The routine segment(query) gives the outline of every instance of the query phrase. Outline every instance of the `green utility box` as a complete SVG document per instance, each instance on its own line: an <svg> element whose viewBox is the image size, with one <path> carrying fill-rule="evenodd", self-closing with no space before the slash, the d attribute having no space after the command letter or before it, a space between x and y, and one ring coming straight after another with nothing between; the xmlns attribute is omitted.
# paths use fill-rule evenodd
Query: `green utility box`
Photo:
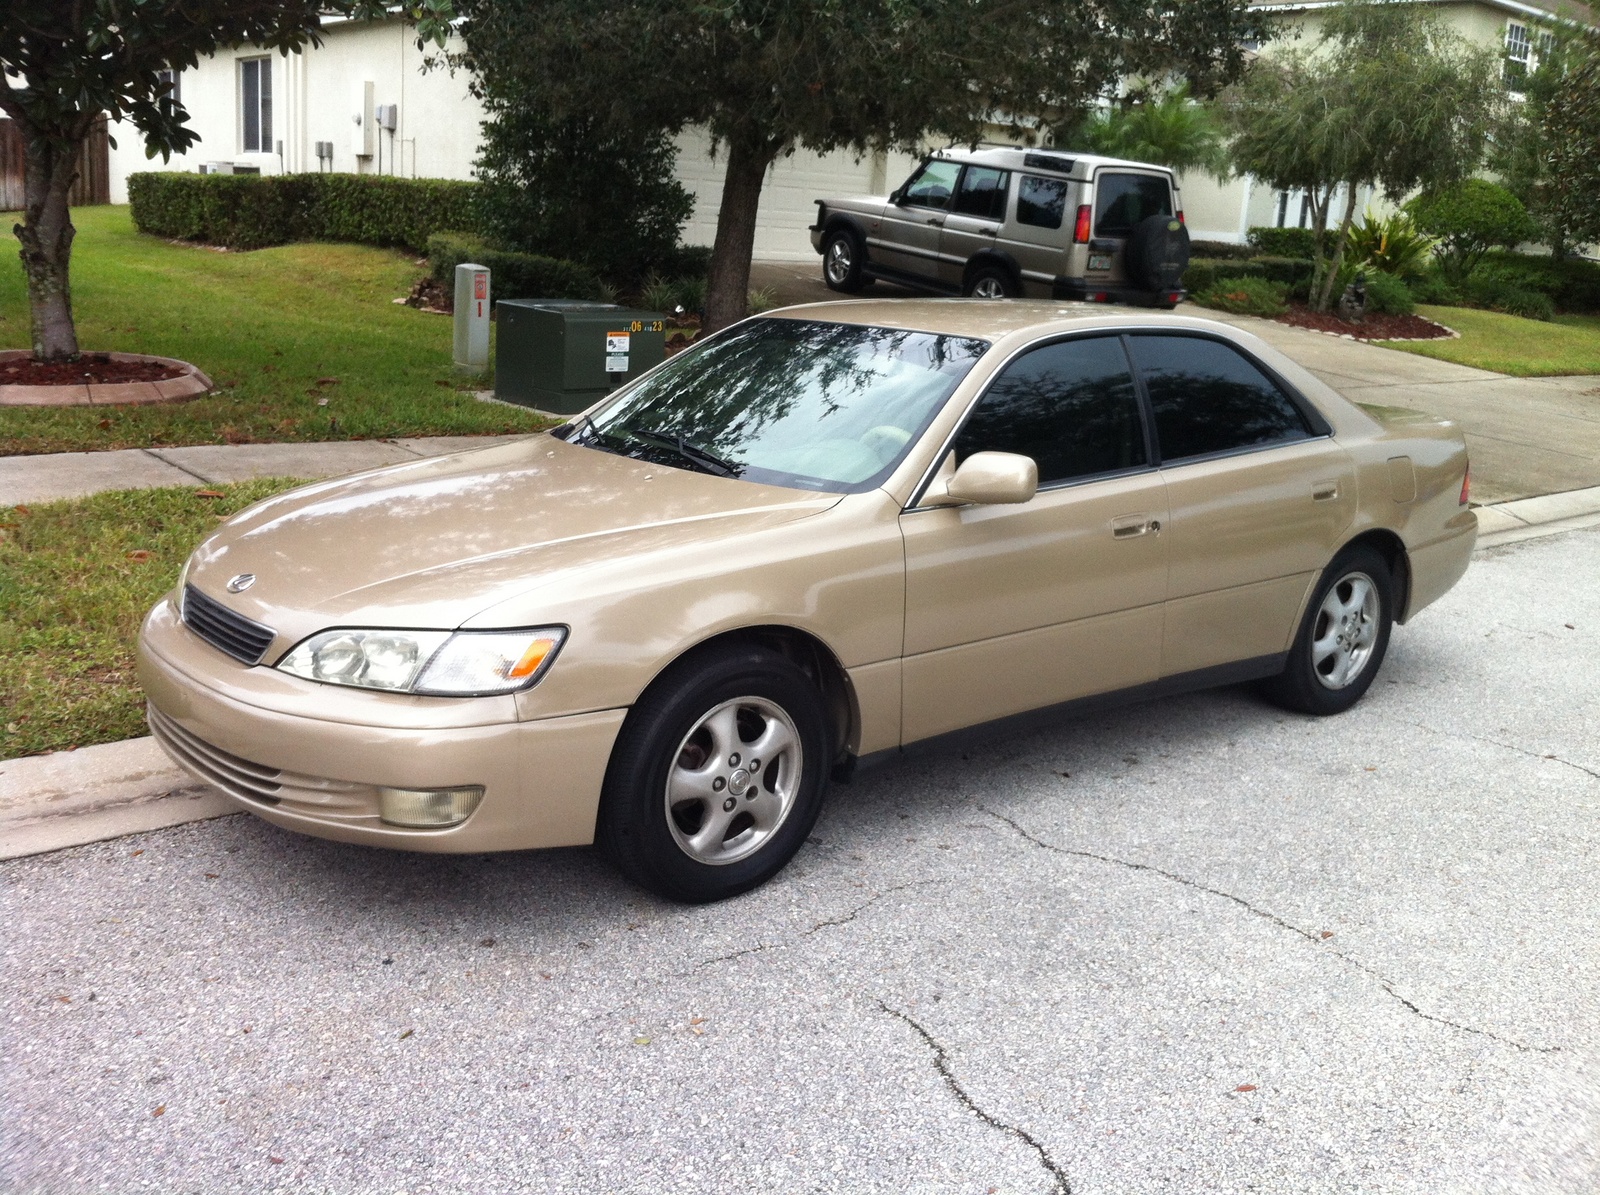
<svg viewBox="0 0 1600 1195"><path fill-rule="evenodd" d="M665 352L665 317L660 313L629 309L613 304L573 300L501 299L496 305L495 397L560 415L581 412L621 384L664 360Z"/></svg>

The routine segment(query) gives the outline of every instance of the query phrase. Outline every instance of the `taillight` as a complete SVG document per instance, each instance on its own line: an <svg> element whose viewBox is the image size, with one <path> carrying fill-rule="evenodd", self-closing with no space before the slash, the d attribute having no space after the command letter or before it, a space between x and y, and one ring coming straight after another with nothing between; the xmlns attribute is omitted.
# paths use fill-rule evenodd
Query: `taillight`
<svg viewBox="0 0 1600 1195"><path fill-rule="evenodd" d="M1460 505L1464 506L1469 503L1470 493L1470 464L1464 474L1459 500Z"/></svg>
<svg viewBox="0 0 1600 1195"><path fill-rule="evenodd" d="M1185 224L1185 213L1180 209L1176 214L1178 220L1181 226Z"/></svg>
<svg viewBox="0 0 1600 1195"><path fill-rule="evenodd" d="M1089 242L1091 232L1091 205L1085 204L1078 207L1074 234L1074 241L1081 244Z"/></svg>

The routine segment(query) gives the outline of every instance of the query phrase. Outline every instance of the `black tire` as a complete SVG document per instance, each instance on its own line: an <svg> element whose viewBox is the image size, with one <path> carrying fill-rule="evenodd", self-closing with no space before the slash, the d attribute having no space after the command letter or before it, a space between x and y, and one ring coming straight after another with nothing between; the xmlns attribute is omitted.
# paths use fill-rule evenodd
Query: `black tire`
<svg viewBox="0 0 1600 1195"><path fill-rule="evenodd" d="M695 653L666 671L633 707L620 733L606 774L595 841L628 879L670 900L702 904L731 897L763 884L785 866L804 843L820 811L831 766L830 736L822 695L800 669L779 654L754 645L731 645ZM755 735L733 744L732 764L713 751L716 735L704 723L732 706L734 736ZM767 761L744 759L739 750L753 743L780 741L791 732L797 742ZM702 777L720 794L711 800L693 799L669 806L669 796ZM710 836L697 854L692 840L703 830ZM756 815L764 810L772 817L764 830Z"/></svg>
<svg viewBox="0 0 1600 1195"><path fill-rule="evenodd" d="M868 282L863 276L865 249L858 235L849 227L838 227L828 232L823 242L823 270L824 282L829 288L842 293L856 293L862 290Z"/></svg>
<svg viewBox="0 0 1600 1195"><path fill-rule="evenodd" d="M1178 289L1190 259L1190 239L1184 224L1174 216L1153 215L1147 217L1134 228L1125 245L1124 260L1126 275L1133 286L1148 292L1171 292Z"/></svg>
<svg viewBox="0 0 1600 1195"><path fill-rule="evenodd" d="M979 266L970 272L963 287L963 296L994 299L1019 297L1020 287L1010 271L999 265L989 264Z"/></svg>
<svg viewBox="0 0 1600 1195"><path fill-rule="evenodd" d="M1293 711L1322 716L1342 713L1356 704L1371 686L1384 660L1393 622L1394 584L1388 561L1373 548L1357 544L1339 553L1321 576L1290 650L1284 673L1260 683L1261 693L1274 703ZM1366 638L1366 645L1353 674L1343 678L1337 673L1342 661L1354 661L1362 648L1345 648L1346 639L1355 644ZM1375 612L1363 612L1357 587L1366 582L1375 601ZM1354 607L1350 624L1341 628L1338 616L1325 607L1330 605Z"/></svg>

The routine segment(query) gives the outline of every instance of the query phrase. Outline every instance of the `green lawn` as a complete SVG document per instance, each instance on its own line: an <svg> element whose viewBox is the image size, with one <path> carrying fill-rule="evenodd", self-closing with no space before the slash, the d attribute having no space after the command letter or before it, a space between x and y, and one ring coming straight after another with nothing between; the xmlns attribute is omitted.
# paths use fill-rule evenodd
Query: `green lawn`
<svg viewBox="0 0 1600 1195"><path fill-rule="evenodd" d="M1459 339L1411 342L1379 342L1391 348L1514 376L1547 376L1600 374L1600 315L1563 315L1548 323L1488 311L1455 307L1418 307L1419 313L1462 333Z"/></svg>
<svg viewBox="0 0 1600 1195"><path fill-rule="evenodd" d="M0 759L144 735L143 698L134 676L133 647L142 617L173 584L188 554L223 517L300 482L269 479L199 491L188 487L111 492L81 499L0 510Z"/></svg>
<svg viewBox="0 0 1600 1195"><path fill-rule="evenodd" d="M126 206L74 209L73 295L80 343L84 349L152 353L192 361L218 382L219 392L189 403L154 407L52 409L0 407L0 455L167 445L374 438L408 435L496 433L538 429L546 421L500 405L481 403L464 391L486 384L464 382L452 371L450 319L392 303L423 273L413 259L396 252L345 244L300 244L242 253L178 244L134 232ZM0 258L0 348L28 348L30 327L24 279L13 241Z"/></svg>

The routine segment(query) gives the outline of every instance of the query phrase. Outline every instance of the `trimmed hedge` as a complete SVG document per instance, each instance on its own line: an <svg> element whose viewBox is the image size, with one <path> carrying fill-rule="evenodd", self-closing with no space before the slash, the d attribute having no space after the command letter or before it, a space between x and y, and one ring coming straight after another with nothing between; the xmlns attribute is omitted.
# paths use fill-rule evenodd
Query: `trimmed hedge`
<svg viewBox="0 0 1600 1195"><path fill-rule="evenodd" d="M1221 279L1261 278L1284 285L1292 289L1309 283L1314 268L1312 261L1272 256L1259 256L1244 260L1217 258L1192 258L1182 280L1183 286L1192 294L1198 294L1209 289Z"/></svg>
<svg viewBox="0 0 1600 1195"><path fill-rule="evenodd" d="M432 277L446 287L453 287L455 266L470 261L490 269L492 294L498 299L521 298L603 299L605 295L599 278L582 266L570 261L497 249L484 240L469 233L443 232L429 236L426 245Z"/></svg>
<svg viewBox="0 0 1600 1195"><path fill-rule="evenodd" d="M1248 230L1247 239L1260 253L1272 256L1311 260L1315 255L1315 230L1298 228L1257 226Z"/></svg>
<svg viewBox="0 0 1600 1195"><path fill-rule="evenodd" d="M1245 259L1257 254L1258 250L1251 245L1209 240L1190 240L1191 256L1212 259Z"/></svg>
<svg viewBox="0 0 1600 1195"><path fill-rule="evenodd" d="M1491 252L1483 260L1465 283L1469 293L1493 284L1503 291L1509 289L1536 292L1547 297L1559 311L1581 314L1600 313L1600 264L1579 258L1557 259L1553 257Z"/></svg>
<svg viewBox="0 0 1600 1195"><path fill-rule="evenodd" d="M141 232L247 250L304 240L345 241L423 251L431 234L445 229L476 226L476 182L343 174L207 175L173 172L140 172L128 179L132 220Z"/></svg>
<svg viewBox="0 0 1600 1195"><path fill-rule="evenodd" d="M1218 278L1207 288L1193 296L1193 301L1203 306L1233 313L1269 317L1282 314L1287 311L1288 286L1259 276L1236 276Z"/></svg>

